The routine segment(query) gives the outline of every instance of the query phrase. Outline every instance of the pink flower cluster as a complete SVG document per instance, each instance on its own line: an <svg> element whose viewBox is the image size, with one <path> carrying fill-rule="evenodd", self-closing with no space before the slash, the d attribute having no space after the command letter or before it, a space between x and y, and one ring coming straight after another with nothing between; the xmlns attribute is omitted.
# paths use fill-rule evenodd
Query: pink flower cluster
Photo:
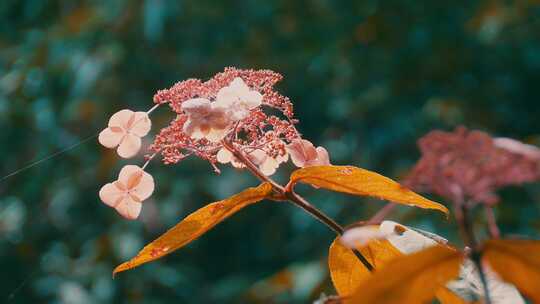
<svg viewBox="0 0 540 304"><path fill-rule="evenodd" d="M174 164L191 155L207 160L218 173L217 163L230 164L237 169L247 166L235 157L236 153L241 153L265 175L273 175L280 165L291 158L294 164L299 167L330 164L328 152L322 147L315 148L312 143L302 138L296 128L292 104L288 98L274 91L274 85L283 78L280 74L267 70L243 70L232 68L227 68L206 82L196 79L189 79L178 83L168 89L158 91L154 97L155 106L147 112L134 112L130 110L121 110L111 117L108 127L99 134L99 143L108 148L116 148L119 155L124 158L134 157L141 148L141 138L150 132L151 123L148 116L160 104L168 104L175 114L175 118L157 134L149 149L152 153L148 155L146 164L141 167L131 165L125 166L120 173L118 180L104 186L100 192L100 198L106 204L114 208L123 216L130 219L137 218L141 210L141 203L151 195L154 189L153 178L143 170L154 155L161 154L164 164Z"/></svg>
<svg viewBox="0 0 540 304"><path fill-rule="evenodd" d="M433 131L420 139L418 143L422 156L406 179L405 184L417 191L432 192L455 202L473 201L478 203L493 204L497 203L499 199L495 192L499 188L509 185L535 181L540 179L540 149L514 140L498 138L494 139L484 132L471 130L459 126L454 132Z"/></svg>
<svg viewBox="0 0 540 304"><path fill-rule="evenodd" d="M296 121L293 117L293 106L288 98L277 93L272 87L283 78L280 74L267 70L241 70L227 67L224 72L218 74L206 82L196 79L189 79L178 83L169 89L159 91L154 97L154 102L159 104L168 103L177 116L168 127L161 130L150 149L163 156L163 162L167 164L177 163L189 155L194 155L207 160L214 166L218 161L218 152L224 148L223 141L225 140L245 154L258 156L253 158L271 174L274 170L269 169L288 159L286 145L301 137L294 125ZM227 157L226 152L221 152L220 159L222 163L237 164Z"/></svg>

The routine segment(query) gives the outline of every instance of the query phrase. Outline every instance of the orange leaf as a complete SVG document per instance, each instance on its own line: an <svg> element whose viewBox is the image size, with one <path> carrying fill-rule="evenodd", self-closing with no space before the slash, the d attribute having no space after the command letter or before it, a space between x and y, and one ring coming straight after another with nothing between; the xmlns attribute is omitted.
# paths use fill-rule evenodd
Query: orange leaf
<svg viewBox="0 0 540 304"><path fill-rule="evenodd" d="M297 170L292 173L290 184L293 185L299 182L310 184L313 186L323 188L334 191L363 196L372 196L398 203L422 208L438 210L448 214L448 210L445 206L427 199L404 187L391 179L374 172L352 166L313 166Z"/></svg>
<svg viewBox="0 0 540 304"><path fill-rule="evenodd" d="M119 272L131 269L140 265L160 258L180 248L194 240L224 220L244 207L262 200L268 196L271 192L272 188L270 184L265 183L255 188L249 188L238 194L224 200L206 205L188 216L174 227L146 246L133 258L129 261L121 264L113 270L113 275Z"/></svg>
<svg viewBox="0 0 540 304"><path fill-rule="evenodd" d="M387 264L381 269L375 272L358 287L352 296L344 299L344 303L353 303L357 304L368 303L386 304L387 303L423 303L432 300L435 296L436 291L445 286L445 283L458 276L460 264L463 258L460 252L444 246L435 246L413 254L395 258Z"/></svg>
<svg viewBox="0 0 540 304"><path fill-rule="evenodd" d="M347 296L352 294L360 284L372 274L359 260L355 255L352 250L342 245L337 237L330 246L328 260L329 268L332 281L337 291L340 296ZM402 255L388 240L372 240L365 246L359 249L363 256L377 269L391 260Z"/></svg>
<svg viewBox="0 0 540 304"><path fill-rule="evenodd" d="M503 280L513 284L521 292L535 303L540 303L540 241L530 240L510 240L495 239L486 241L483 251L483 256L489 263L493 270L499 274Z"/></svg>

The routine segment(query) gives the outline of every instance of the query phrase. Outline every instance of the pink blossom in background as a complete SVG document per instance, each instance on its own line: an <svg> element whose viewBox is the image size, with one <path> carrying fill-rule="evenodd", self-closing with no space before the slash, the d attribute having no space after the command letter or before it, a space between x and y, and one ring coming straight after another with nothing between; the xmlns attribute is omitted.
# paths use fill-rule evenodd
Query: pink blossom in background
<svg viewBox="0 0 540 304"><path fill-rule="evenodd" d="M124 109L112 115L108 123L108 127L101 132L100 133L98 139L102 145L108 148L117 148L118 155L124 158L130 158L137 154L141 147L141 137L147 135L151 128L151 122L148 117L146 112L134 112L128 109Z"/></svg>
<svg viewBox="0 0 540 304"><path fill-rule="evenodd" d="M509 138L495 138L493 141L495 146L499 148L504 149L508 151L516 154L520 154L528 158L532 159L536 159L540 160L540 148L529 144L525 144L519 141Z"/></svg>
<svg viewBox="0 0 540 304"><path fill-rule="evenodd" d="M303 139L297 139L287 146L287 150L289 153L293 162L296 166L301 168L311 166L329 165L330 164L328 152L325 148L320 146L316 148L314 146L310 141Z"/></svg>
<svg viewBox="0 0 540 304"><path fill-rule="evenodd" d="M99 193L100 199L109 206L116 209L122 216L128 219L135 219L139 216L142 206L142 202L151 196L154 190L154 181L152 176L136 165L126 165L121 170L119 174L118 180L107 184L102 187Z"/></svg>
<svg viewBox="0 0 540 304"><path fill-rule="evenodd" d="M455 202L471 201L489 204L496 204L499 199L495 193L497 189L505 186L540 180L540 162L538 158L531 158L529 153L517 153L514 141L510 150L508 143L505 148L501 148L501 142L493 139L486 133L459 127L454 132L432 131L418 141L422 156L405 180L406 185L417 191L432 192Z"/></svg>

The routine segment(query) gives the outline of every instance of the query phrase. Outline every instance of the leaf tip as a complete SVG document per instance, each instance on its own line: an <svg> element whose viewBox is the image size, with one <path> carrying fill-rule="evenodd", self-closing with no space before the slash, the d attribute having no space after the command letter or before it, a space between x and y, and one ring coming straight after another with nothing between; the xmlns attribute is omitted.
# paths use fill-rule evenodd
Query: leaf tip
<svg viewBox="0 0 540 304"><path fill-rule="evenodd" d="M427 201L427 208L439 211L443 213L444 213L446 219L448 219L450 214L450 212L448 208L444 205L440 203L430 200L421 196L423 200Z"/></svg>
<svg viewBox="0 0 540 304"><path fill-rule="evenodd" d="M114 279L118 273L125 271L131 268L128 262L126 262L121 264L114 269L112 273L112 278Z"/></svg>
<svg viewBox="0 0 540 304"><path fill-rule="evenodd" d="M450 212L449 210L446 206L436 203L439 205L439 209L437 210L439 210L445 214L445 217L448 221Z"/></svg>

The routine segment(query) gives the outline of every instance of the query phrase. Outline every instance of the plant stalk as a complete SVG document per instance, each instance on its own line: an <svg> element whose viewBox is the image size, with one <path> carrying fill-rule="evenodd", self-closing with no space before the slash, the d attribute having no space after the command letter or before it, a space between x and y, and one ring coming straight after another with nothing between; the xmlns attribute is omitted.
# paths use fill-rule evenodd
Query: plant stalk
<svg viewBox="0 0 540 304"><path fill-rule="evenodd" d="M481 252L478 247L477 241L476 241L470 217L469 206L471 205L463 202L456 204L455 214L456 212L456 219L458 223L460 230L466 246L471 249L471 259L478 270L480 279L482 283L483 287L484 295L484 299L486 304L491 304L489 292L489 288L485 272L481 262Z"/></svg>
<svg viewBox="0 0 540 304"><path fill-rule="evenodd" d="M381 223L395 208L398 205L394 203L388 203L382 208L371 218L367 221L366 225L370 225L377 224Z"/></svg>
<svg viewBox="0 0 540 304"><path fill-rule="evenodd" d="M500 231L496 221L496 218L494 212L493 207L485 206L484 208L488 226L488 229L492 238L496 239L500 238Z"/></svg>
<svg viewBox="0 0 540 304"><path fill-rule="evenodd" d="M223 146L227 149L246 166L249 171L261 181L269 183L272 187L275 194L282 200L290 202L303 210L335 232L335 233L340 236L344 234L344 228L331 218L320 210L314 206L301 196L288 187L284 187L269 177L263 174L255 164L250 160L240 151L235 148L232 143L223 140ZM354 253L363 265L371 272L375 269L372 264L357 250L353 249Z"/></svg>

